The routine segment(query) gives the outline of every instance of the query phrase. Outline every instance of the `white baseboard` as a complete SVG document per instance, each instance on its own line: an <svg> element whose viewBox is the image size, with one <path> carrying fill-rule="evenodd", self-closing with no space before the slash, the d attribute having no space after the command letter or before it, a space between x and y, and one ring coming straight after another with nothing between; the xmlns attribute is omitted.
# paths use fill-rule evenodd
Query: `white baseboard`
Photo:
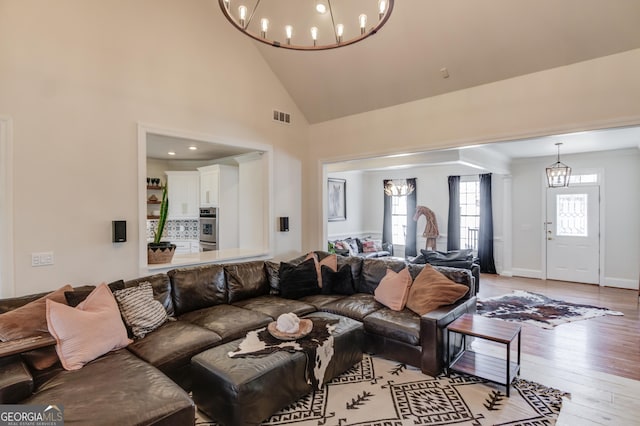
<svg viewBox="0 0 640 426"><path fill-rule="evenodd" d="M637 280L608 277L604 277L604 281L603 285L609 287L623 288L624 289L638 290L639 284Z"/></svg>
<svg viewBox="0 0 640 426"><path fill-rule="evenodd" d="M500 271L498 271L498 274L501 276L509 277L513 277L514 275L512 271L504 270Z"/></svg>
<svg viewBox="0 0 640 426"><path fill-rule="evenodd" d="M518 268L512 268L512 276L522 277L529 278L542 279L543 275L542 271L538 270L534 270Z"/></svg>

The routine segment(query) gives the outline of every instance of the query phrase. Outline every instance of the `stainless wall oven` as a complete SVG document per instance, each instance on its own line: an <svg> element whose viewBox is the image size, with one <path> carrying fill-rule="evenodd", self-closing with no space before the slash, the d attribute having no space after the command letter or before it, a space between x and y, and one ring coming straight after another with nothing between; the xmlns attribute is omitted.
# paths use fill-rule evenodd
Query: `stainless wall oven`
<svg viewBox="0 0 640 426"><path fill-rule="evenodd" d="M218 225L217 220L217 208L208 208L200 208L200 216L199 220L200 234L199 238L201 251L210 251L217 250Z"/></svg>

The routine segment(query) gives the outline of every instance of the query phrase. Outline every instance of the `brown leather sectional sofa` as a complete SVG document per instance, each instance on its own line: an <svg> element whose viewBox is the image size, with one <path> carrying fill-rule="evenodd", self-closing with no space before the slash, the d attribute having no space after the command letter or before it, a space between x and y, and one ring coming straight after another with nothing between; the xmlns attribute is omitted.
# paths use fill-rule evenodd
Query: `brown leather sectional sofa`
<svg viewBox="0 0 640 426"><path fill-rule="evenodd" d="M190 390L192 381L191 358L207 349L243 337L247 331L265 326L283 313L292 312L302 316L315 312L328 312L348 317L363 323L365 334L363 350L418 367L426 374L437 375L444 369L445 326L463 314L475 311L476 302L474 280L469 270L443 267L435 268L455 281L470 287L467 295L453 305L442 307L421 317L407 309L400 312L390 310L374 299L373 292L389 267L397 272L408 264L398 259L368 259L338 256L338 266L349 264L357 293L349 296L330 294L308 296L297 300L285 299L279 296L278 264L266 261L255 261L233 264L215 264L199 267L178 269L125 282L127 288L148 281L153 285L155 299L161 302L169 315L176 318L121 350L109 353L75 371L64 371L59 364L45 371L30 371L21 355L0 358L0 404L60 404L64 406L65 422L82 424L181 425L194 424L195 406L186 391ZM14 309L42 295L0 300L0 313ZM411 275L415 278L424 265L409 265ZM462 342L456 341L451 343L458 351ZM318 252L320 259L328 253ZM302 257L291 262L302 262Z"/></svg>

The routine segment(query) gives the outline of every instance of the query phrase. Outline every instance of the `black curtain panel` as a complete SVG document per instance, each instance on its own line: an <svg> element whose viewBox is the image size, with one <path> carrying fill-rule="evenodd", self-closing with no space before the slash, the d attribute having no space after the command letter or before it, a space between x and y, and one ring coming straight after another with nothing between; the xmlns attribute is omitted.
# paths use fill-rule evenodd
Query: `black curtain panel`
<svg viewBox="0 0 640 426"><path fill-rule="evenodd" d="M480 220L478 240L478 255L480 263L480 272L496 274L494 259L494 249L493 244L494 240L493 231L492 206L491 174L479 174L480 182Z"/></svg>
<svg viewBox="0 0 640 426"><path fill-rule="evenodd" d="M448 219L447 242L447 249L448 251L460 249L460 176L448 176L449 194L449 208Z"/></svg>
<svg viewBox="0 0 640 426"><path fill-rule="evenodd" d="M393 243L392 232L392 195L386 191L384 191L389 185L392 185L392 180L383 180L383 191L384 201L383 222L382 239L383 245L386 243L391 244Z"/></svg>
<svg viewBox="0 0 640 426"><path fill-rule="evenodd" d="M416 184L417 178L411 178L406 180L408 189L407 200L407 217L405 249L405 257L409 256L413 257L417 255L417 240L416 236L417 232L417 222L413 220L413 216L416 210L417 203L416 198L417 188Z"/></svg>

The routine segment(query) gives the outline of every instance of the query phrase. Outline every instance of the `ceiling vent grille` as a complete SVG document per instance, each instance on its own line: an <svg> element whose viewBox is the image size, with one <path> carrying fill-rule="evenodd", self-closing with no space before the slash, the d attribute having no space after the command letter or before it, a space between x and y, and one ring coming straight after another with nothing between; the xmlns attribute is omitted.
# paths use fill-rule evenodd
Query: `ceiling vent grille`
<svg viewBox="0 0 640 426"><path fill-rule="evenodd" d="M279 122L286 124L291 124L291 115L288 113L282 112L277 110L273 110L273 120Z"/></svg>

